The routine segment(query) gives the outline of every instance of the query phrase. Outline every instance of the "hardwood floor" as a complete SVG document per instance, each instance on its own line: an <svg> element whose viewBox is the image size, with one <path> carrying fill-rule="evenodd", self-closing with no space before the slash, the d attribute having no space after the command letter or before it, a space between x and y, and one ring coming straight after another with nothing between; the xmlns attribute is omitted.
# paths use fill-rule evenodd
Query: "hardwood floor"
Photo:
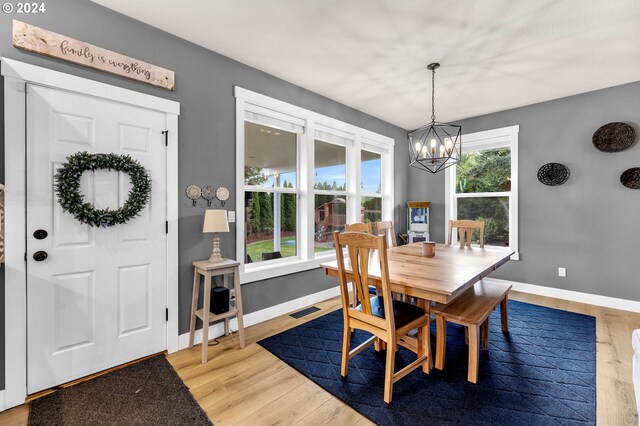
<svg viewBox="0 0 640 426"><path fill-rule="evenodd" d="M315 305L322 310L298 320L284 316L246 329L247 348L238 349L237 335L219 339L220 344L209 348L209 363L201 365L199 346L168 355L169 360L215 425L310 424L363 425L372 423L255 343L261 339L315 318L341 306L338 297ZM602 425L635 425L638 421L635 406L631 372L631 332L640 327L640 314L521 293L511 292L511 299L595 316L597 320L597 424ZM28 407L22 406L0 413L0 425L23 425L27 423Z"/></svg>

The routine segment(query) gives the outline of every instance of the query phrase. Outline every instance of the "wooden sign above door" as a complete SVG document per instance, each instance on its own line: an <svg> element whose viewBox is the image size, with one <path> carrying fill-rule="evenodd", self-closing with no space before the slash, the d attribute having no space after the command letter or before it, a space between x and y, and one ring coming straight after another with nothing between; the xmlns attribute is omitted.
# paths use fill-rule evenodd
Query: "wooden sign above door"
<svg viewBox="0 0 640 426"><path fill-rule="evenodd" d="M17 20L13 20L13 43L14 47L78 64L114 74L170 90L175 90L175 81L174 72L139 60L46 30Z"/></svg>

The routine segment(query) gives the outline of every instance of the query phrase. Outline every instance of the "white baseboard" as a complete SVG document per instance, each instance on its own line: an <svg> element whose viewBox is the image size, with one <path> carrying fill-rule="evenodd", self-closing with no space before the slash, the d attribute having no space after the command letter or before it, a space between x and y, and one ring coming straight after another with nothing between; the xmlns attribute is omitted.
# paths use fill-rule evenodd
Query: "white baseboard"
<svg viewBox="0 0 640 426"><path fill-rule="evenodd" d="M244 326L247 327L290 313L311 305L340 295L340 287L336 286L320 292L315 293L251 313L244 315ZM209 332L209 339L214 338L224 335L223 322L210 325ZM184 349L188 347L189 333L184 333L179 336L179 350ZM194 344L198 344L202 342L202 330L196 330L194 337ZM230 328L237 331L237 323L234 317L230 322Z"/></svg>
<svg viewBox="0 0 640 426"><path fill-rule="evenodd" d="M562 289L493 278L485 278L486 281L507 282L511 284L514 291L532 294L599 306L640 313L640 302ZM286 302L248 314L244 316L244 326L248 327L292 312L322 301L335 297L340 295L339 285L326 290ZM222 323L217 323L210 326L209 331L209 338L221 337L224 333ZM189 332L179 336L179 350L184 349L188 347ZM193 343L198 344L202 342L202 330L196 330ZM233 318L230 322L231 330L237 330L237 321Z"/></svg>
<svg viewBox="0 0 640 426"><path fill-rule="evenodd" d="M489 281L504 282L512 284L512 289L515 291L560 299L599 306L615 309L640 313L640 301L635 301L610 297L550 287L517 282L493 278L485 278L485 281Z"/></svg>
<svg viewBox="0 0 640 426"><path fill-rule="evenodd" d="M6 401L5 390L1 390L0 393L0 412L4 411L6 408Z"/></svg>

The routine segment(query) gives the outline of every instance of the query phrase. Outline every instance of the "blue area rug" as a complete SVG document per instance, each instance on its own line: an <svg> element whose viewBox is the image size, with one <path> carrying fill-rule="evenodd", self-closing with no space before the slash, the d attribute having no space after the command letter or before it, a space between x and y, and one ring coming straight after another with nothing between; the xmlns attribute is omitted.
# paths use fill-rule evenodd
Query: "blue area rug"
<svg viewBox="0 0 640 426"><path fill-rule="evenodd" d="M338 310L259 342L265 348L332 394L377 424L400 425L434 424L487 425L595 425L596 415L595 371L596 367L596 325L593 317L509 300L509 335L504 335L500 328L499 309L492 314L490 321L490 351L481 353L478 384L467 383L468 352L462 327L448 323L446 363L443 372L434 368L429 376L419 369L394 384L392 404L383 403L385 352L376 353L371 346L350 361L348 378L341 378L340 373L342 328L342 311ZM402 347L397 357L396 371L415 359L415 355ZM352 348L368 338L369 334L357 330L352 339ZM432 328L432 344L435 345L435 324Z"/></svg>

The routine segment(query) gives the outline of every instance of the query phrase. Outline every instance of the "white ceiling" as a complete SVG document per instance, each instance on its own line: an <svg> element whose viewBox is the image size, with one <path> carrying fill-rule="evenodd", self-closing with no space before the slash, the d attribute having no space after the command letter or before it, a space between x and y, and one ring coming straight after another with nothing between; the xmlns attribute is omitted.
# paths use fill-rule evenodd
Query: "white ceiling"
<svg viewBox="0 0 640 426"><path fill-rule="evenodd" d="M425 66L433 61L443 64L436 74L436 114L439 121L451 121L640 80L640 0L480 0L470 1L418 0L161 0L92 0L105 6L337 101L407 129L413 129L430 120L430 75Z"/></svg>

